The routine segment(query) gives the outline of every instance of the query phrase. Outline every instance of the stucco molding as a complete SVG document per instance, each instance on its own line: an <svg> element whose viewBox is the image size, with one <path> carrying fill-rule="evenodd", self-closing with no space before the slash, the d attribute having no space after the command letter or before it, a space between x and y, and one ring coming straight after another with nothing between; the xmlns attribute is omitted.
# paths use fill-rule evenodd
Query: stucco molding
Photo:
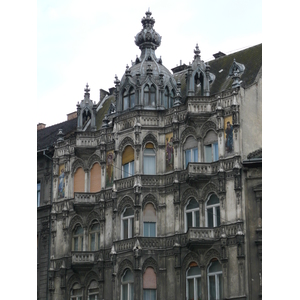
<svg viewBox="0 0 300 300"><path fill-rule="evenodd" d="M205 137L208 131L213 130L217 135L217 124L211 120L206 121L201 127L200 130L200 135L203 139Z"/></svg>
<svg viewBox="0 0 300 300"><path fill-rule="evenodd" d="M153 204L154 207L157 212L158 210L158 208L159 204L155 196L151 194L147 194L144 198L142 202L142 210L144 210L145 206L149 203Z"/></svg>
<svg viewBox="0 0 300 300"><path fill-rule="evenodd" d="M194 252L189 252L184 258L182 262L182 270L185 276L185 274L188 268L190 263L192 262L196 262L199 268L200 266L200 260L198 255Z"/></svg>
<svg viewBox="0 0 300 300"><path fill-rule="evenodd" d="M196 141L197 139L197 135L196 130L192 127L191 126L187 127L181 134L180 139L180 145L183 146L185 144L186 140L189 136L193 136L195 139Z"/></svg>
<svg viewBox="0 0 300 300"><path fill-rule="evenodd" d="M142 273L143 275L148 267L152 267L153 268L155 273L156 273L157 276L158 274L158 269L159 271L158 264L154 258L150 257L148 258L147 258L144 262L142 266Z"/></svg>
<svg viewBox="0 0 300 300"><path fill-rule="evenodd" d="M121 277L126 269L129 269L132 273L134 269L133 264L129 259L124 259L119 265L117 275L118 278L121 279Z"/></svg>
<svg viewBox="0 0 300 300"><path fill-rule="evenodd" d="M148 133L145 137L142 142L142 147L144 150L145 145L149 142L153 143L156 150L158 149L158 144L157 139L154 134L150 133Z"/></svg>
<svg viewBox="0 0 300 300"><path fill-rule="evenodd" d="M120 202L118 206L118 210L117 208L118 214L122 213L125 208L125 207L129 207L134 208L134 202L132 198L128 196L125 196Z"/></svg>
<svg viewBox="0 0 300 300"><path fill-rule="evenodd" d="M97 154L92 154L88 160L88 161L87 165L90 170L92 169L92 168L95 163L99 163L99 165L101 165L100 158Z"/></svg>
<svg viewBox="0 0 300 300"><path fill-rule="evenodd" d="M92 213L91 211L87 217L86 222L87 227L90 228L91 225L94 220L95 220L100 223L100 217L98 213L94 211L92 211Z"/></svg>
<svg viewBox="0 0 300 300"><path fill-rule="evenodd" d="M78 158L73 162L72 167L72 174L73 176L78 168L82 167L84 171L86 168L86 167L82 159Z"/></svg>
<svg viewBox="0 0 300 300"><path fill-rule="evenodd" d="M195 198L196 201L199 202L199 196L196 190L192 188L187 188L184 192L181 198L182 200L181 205L184 206L186 205L189 199L194 198Z"/></svg>
<svg viewBox="0 0 300 300"><path fill-rule="evenodd" d="M218 194L218 188L214 183L210 182L206 184L203 188L201 192L201 198L203 201L207 201L208 198L210 194L211 194L215 193L220 200L220 196Z"/></svg>
<svg viewBox="0 0 300 300"><path fill-rule="evenodd" d="M70 232L71 234L74 229L76 224L80 224L83 228L84 227L84 223L83 220L79 215L75 215L70 221L69 226L69 234Z"/></svg>
<svg viewBox="0 0 300 300"><path fill-rule="evenodd" d="M100 279L99 280L99 276L93 271L91 271L87 273L84 279L84 284L87 288L86 293L90 284L93 280L97 283L99 289L99 283L98 283Z"/></svg>
<svg viewBox="0 0 300 300"><path fill-rule="evenodd" d="M125 137L121 142L119 146L119 152L122 153L124 151L125 147L129 145L134 149L134 143L132 139L133 138L128 137Z"/></svg>

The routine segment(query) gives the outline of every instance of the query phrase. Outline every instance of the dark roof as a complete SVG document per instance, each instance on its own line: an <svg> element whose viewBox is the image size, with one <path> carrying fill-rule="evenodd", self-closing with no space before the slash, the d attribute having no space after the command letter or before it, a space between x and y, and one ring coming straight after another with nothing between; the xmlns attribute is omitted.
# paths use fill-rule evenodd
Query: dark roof
<svg viewBox="0 0 300 300"><path fill-rule="evenodd" d="M104 119L105 114L107 114L109 108L111 103L114 102L115 102L115 96L110 94L103 104L102 108L97 112L96 121L96 126L97 130L101 129L102 125L103 117Z"/></svg>
<svg viewBox="0 0 300 300"><path fill-rule="evenodd" d="M38 130L37 133L37 150L41 150L53 146L54 142L56 142L58 137L57 136L58 130L61 129L66 139L72 132L76 131L77 125L77 118L75 118L70 120L50 126L43 129Z"/></svg>
<svg viewBox="0 0 300 300"><path fill-rule="evenodd" d="M245 71L241 74L242 86L247 87L254 83L257 75L261 68L262 64L262 44L254 46L228 55L226 55L210 61L208 63L210 66L210 72L214 74L216 77L214 81L210 87L210 94L213 95L225 90L230 89L233 81L231 77L229 77L229 71L235 58L237 63L242 63L245 67ZM182 96L184 100L186 97L186 81L185 76L188 70L184 70L178 72L173 75L176 79L181 81Z"/></svg>

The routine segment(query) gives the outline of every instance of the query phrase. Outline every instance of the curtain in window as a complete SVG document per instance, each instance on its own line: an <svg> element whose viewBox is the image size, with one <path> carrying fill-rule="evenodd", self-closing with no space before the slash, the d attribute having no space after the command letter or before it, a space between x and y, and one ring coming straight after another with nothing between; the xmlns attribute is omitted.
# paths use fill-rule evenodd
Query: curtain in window
<svg viewBox="0 0 300 300"><path fill-rule="evenodd" d="M144 222L144 236L147 237L155 237L156 235L156 223L154 222Z"/></svg>
<svg viewBox="0 0 300 300"><path fill-rule="evenodd" d="M205 162L209 162L208 163L212 162L212 149L211 145L208 145L204 146L204 152L205 158Z"/></svg>
<svg viewBox="0 0 300 300"><path fill-rule="evenodd" d="M125 110L129 108L129 101L128 92L126 91L124 91L123 96L123 110Z"/></svg>
<svg viewBox="0 0 300 300"><path fill-rule="evenodd" d="M81 167L77 169L74 175L74 193L77 192L85 192L85 173L83 169Z"/></svg>
<svg viewBox="0 0 300 300"><path fill-rule="evenodd" d="M90 191L91 193L98 192L101 190L101 165L100 167L99 163L95 163L92 168L90 174Z"/></svg>
<svg viewBox="0 0 300 300"><path fill-rule="evenodd" d="M152 85L150 89L150 102L151 106L156 106L156 90L154 86Z"/></svg>
<svg viewBox="0 0 300 300"><path fill-rule="evenodd" d="M214 161L217 161L219 158L218 146L218 142L215 142L213 145L214 159Z"/></svg>
<svg viewBox="0 0 300 300"><path fill-rule="evenodd" d="M156 173L156 158L154 149L147 149L147 147L144 151L144 174L149 175L155 175Z"/></svg>

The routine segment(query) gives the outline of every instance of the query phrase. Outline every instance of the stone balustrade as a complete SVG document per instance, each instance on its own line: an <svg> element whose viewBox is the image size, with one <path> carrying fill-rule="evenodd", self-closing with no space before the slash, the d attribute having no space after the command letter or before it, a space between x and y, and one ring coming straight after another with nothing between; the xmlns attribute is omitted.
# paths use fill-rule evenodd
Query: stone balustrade
<svg viewBox="0 0 300 300"><path fill-rule="evenodd" d="M72 264L79 264L94 263L95 259L94 253L92 252L72 252Z"/></svg>
<svg viewBox="0 0 300 300"><path fill-rule="evenodd" d="M98 198L100 197L99 194L91 193L75 193L74 198L74 202L75 204L88 203L96 203Z"/></svg>

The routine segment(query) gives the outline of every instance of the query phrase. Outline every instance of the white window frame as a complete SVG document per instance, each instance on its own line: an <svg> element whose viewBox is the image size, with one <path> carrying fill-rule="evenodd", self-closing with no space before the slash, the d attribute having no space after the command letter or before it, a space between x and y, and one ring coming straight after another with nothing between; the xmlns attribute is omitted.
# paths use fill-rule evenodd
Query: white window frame
<svg viewBox="0 0 300 300"><path fill-rule="evenodd" d="M185 168L187 168L189 162L193 163L193 162L199 162L198 153L199 155L198 147L193 147L195 148L187 149L184 151L184 158ZM188 151L191 151L191 162L190 160L187 164L186 158L186 155ZM195 161L194 158L194 153L196 149L197 151L197 160Z"/></svg>
<svg viewBox="0 0 300 300"><path fill-rule="evenodd" d="M207 205L207 204L210 199L211 195L210 196L206 202L205 205L205 224L207 228L208 226L208 214L207 210L211 208L213 208L213 227L217 227L220 226L221 222L221 216L220 205L220 201L219 199L219 203L215 204ZM220 214L220 224L217 224L217 208L219 208Z"/></svg>
<svg viewBox="0 0 300 300"><path fill-rule="evenodd" d="M84 241L83 243L84 235L84 228L80 225L82 224L77 224L79 225L76 225L73 231L72 236L72 250L75 251L84 251L83 249L84 247ZM75 233L77 226L80 226L81 227L83 231L82 234L78 235L75 235ZM76 250L75 249L75 238L78 238L78 249Z"/></svg>
<svg viewBox="0 0 300 300"><path fill-rule="evenodd" d="M146 148L144 149L143 158L143 169L144 175L156 175L156 153L154 148ZM146 157L154 157L154 173L147 173L145 167L146 169L145 158ZM152 150L153 150L153 152L151 155L150 153L146 154L145 153L147 149Z"/></svg>
<svg viewBox="0 0 300 300"><path fill-rule="evenodd" d="M187 275L189 270L190 270L190 266L186 272L186 299L188 299L189 292L188 287L189 289L188 280L189 279L193 279L194 285L193 283L194 289L194 299L197 299L198 292L198 288L197 279L200 278L201 278L201 272L200 275L195 275L189 276Z"/></svg>
<svg viewBox="0 0 300 300"><path fill-rule="evenodd" d="M125 272L128 272L128 268L124 273L121 279L121 300L123 300L123 295L124 297L123 292L124 294L123 290L123 286L126 286L127 284L127 299L129 300L133 300L134 298L134 282L128 282L124 283L122 282L123 278L126 274ZM133 290L132 296L131 294L131 290ZM130 272L132 272L131 269Z"/></svg>
<svg viewBox="0 0 300 300"><path fill-rule="evenodd" d="M134 161L132 161L127 163L123 165L122 166L122 178L127 178L133 176L134 176ZM128 165L129 171L127 174L129 174L125 176L125 172L124 168L127 164Z"/></svg>
<svg viewBox="0 0 300 300"><path fill-rule="evenodd" d="M222 275L222 271L213 272L209 272L209 270L212 264L212 261L208 267L207 277L208 293L208 299L210 300L210 286L209 277L215 276L216 296L216 300L220 300L220 278Z"/></svg>
<svg viewBox="0 0 300 300"><path fill-rule="evenodd" d="M124 223L122 223L126 220L128 220L128 238L132 238L133 236L134 216L134 212L132 215L124 217L125 210L132 207L126 207L121 215L121 238L123 241L124 237Z"/></svg>
<svg viewBox="0 0 300 300"><path fill-rule="evenodd" d="M199 214L199 226L200 224L200 211L199 206L197 208L187 209L187 207L189 204L191 200L195 200L198 204L199 205L199 204L196 199L192 198L191 197L185 206L185 230L187 233L188 229L188 220L187 215L188 213L192 213L192 227L196 227L196 213L198 210Z"/></svg>

